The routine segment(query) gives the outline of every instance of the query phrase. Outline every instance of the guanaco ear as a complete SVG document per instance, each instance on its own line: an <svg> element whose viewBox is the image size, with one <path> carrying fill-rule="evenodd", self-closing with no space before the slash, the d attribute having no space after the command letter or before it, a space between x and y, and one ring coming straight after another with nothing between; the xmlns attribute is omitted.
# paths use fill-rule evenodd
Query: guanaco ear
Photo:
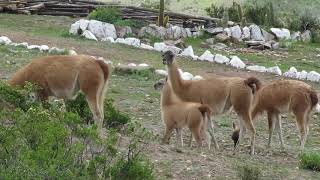
<svg viewBox="0 0 320 180"><path fill-rule="evenodd" d="M236 125L233 121L233 129L236 129Z"/></svg>
<svg viewBox="0 0 320 180"><path fill-rule="evenodd" d="M200 103L203 104L202 98L200 96Z"/></svg>

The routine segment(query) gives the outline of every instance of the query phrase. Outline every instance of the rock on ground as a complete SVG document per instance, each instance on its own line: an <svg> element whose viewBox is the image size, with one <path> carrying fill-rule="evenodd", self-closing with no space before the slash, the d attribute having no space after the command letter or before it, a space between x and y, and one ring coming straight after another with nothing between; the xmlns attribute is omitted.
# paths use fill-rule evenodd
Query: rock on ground
<svg viewBox="0 0 320 180"><path fill-rule="evenodd" d="M184 72L181 74L181 78L184 80L192 80L194 76L190 73L188 72Z"/></svg>
<svg viewBox="0 0 320 180"><path fill-rule="evenodd" d="M235 56L233 56L230 62L230 65L236 68L241 69L245 68L246 65L245 64L239 57Z"/></svg>
<svg viewBox="0 0 320 180"><path fill-rule="evenodd" d="M310 42L311 40L311 31L309 30L307 30L301 34L301 40L304 42Z"/></svg>
<svg viewBox="0 0 320 180"><path fill-rule="evenodd" d="M242 32L241 29L239 25L235 26L234 26L230 28L231 34L232 37L237 39L241 39Z"/></svg>
<svg viewBox="0 0 320 180"><path fill-rule="evenodd" d="M160 69L157 69L156 71L155 69L155 73L162 76L168 76L168 72L164 70Z"/></svg>
<svg viewBox="0 0 320 180"><path fill-rule="evenodd" d="M140 40L136 38L125 38L125 42L124 43L131 46L140 47Z"/></svg>
<svg viewBox="0 0 320 180"><path fill-rule="evenodd" d="M111 37L115 39L116 38L117 38L115 26L112 24L106 23L99 21L94 20L90 20L88 27L88 29L91 33L95 35L96 38L100 40L104 38Z"/></svg>
<svg viewBox="0 0 320 180"><path fill-rule="evenodd" d="M202 76L198 75L195 76L191 79L194 80L200 80L204 79Z"/></svg>
<svg viewBox="0 0 320 180"><path fill-rule="evenodd" d="M98 41L98 40L93 33L90 32L92 31L85 30L82 35L83 36L88 39Z"/></svg>
<svg viewBox="0 0 320 180"><path fill-rule="evenodd" d="M253 66L247 66L246 69L251 71L260 72L266 72L267 70L267 68L263 66L255 65L251 65Z"/></svg>
<svg viewBox="0 0 320 180"><path fill-rule="evenodd" d="M281 28L272 28L270 29L273 34L279 39L284 39L289 40L291 38L290 31L287 29L283 28L279 29Z"/></svg>
<svg viewBox="0 0 320 180"><path fill-rule="evenodd" d="M309 72L307 75L307 79L306 77L307 80L315 82L319 82L320 80L320 74L314 71Z"/></svg>
<svg viewBox="0 0 320 180"><path fill-rule="evenodd" d="M306 80L308 74L309 73L304 70L299 73L298 74L297 78L301 80Z"/></svg>
<svg viewBox="0 0 320 180"><path fill-rule="evenodd" d="M1 36L0 39L0 45L7 45L11 43L12 42L9 38L5 36Z"/></svg>
<svg viewBox="0 0 320 180"><path fill-rule="evenodd" d="M298 72L296 68L295 67L291 67L287 72L283 73L283 76L293 78L297 78Z"/></svg>
<svg viewBox="0 0 320 180"><path fill-rule="evenodd" d="M154 49L161 52L164 52L169 50L176 54L178 54L182 51L181 49L174 46L169 46L162 42L163 43L155 43L154 45Z"/></svg>
<svg viewBox="0 0 320 180"><path fill-rule="evenodd" d="M263 41L265 40L263 36L262 32L259 26L255 25L252 25L248 28L250 28L250 39L256 41Z"/></svg>
<svg viewBox="0 0 320 180"><path fill-rule="evenodd" d="M106 37L108 38L103 38L101 41L113 43L115 42L114 38L110 37Z"/></svg>
<svg viewBox="0 0 320 180"><path fill-rule="evenodd" d="M251 35L250 30L248 27L244 27L242 30L243 33L242 34L241 38L244 40L249 40Z"/></svg>
<svg viewBox="0 0 320 180"><path fill-rule="evenodd" d="M149 50L153 50L154 48L152 46L142 43L140 44L140 48L141 48Z"/></svg>
<svg viewBox="0 0 320 180"><path fill-rule="evenodd" d="M282 75L282 71L281 70L278 66L274 66L274 67L267 68L266 71L267 72L278 75Z"/></svg>
<svg viewBox="0 0 320 180"><path fill-rule="evenodd" d="M225 64L230 62L230 59L228 57L218 54L217 53L214 57L214 61L221 64Z"/></svg>
<svg viewBox="0 0 320 180"><path fill-rule="evenodd" d="M182 56L193 57L195 56L194 53L192 46L188 46L188 48L184 49L182 53L181 54Z"/></svg>
<svg viewBox="0 0 320 180"><path fill-rule="evenodd" d="M206 50L199 58L199 60L204 61L205 60L210 62L214 62L214 55L208 50Z"/></svg>

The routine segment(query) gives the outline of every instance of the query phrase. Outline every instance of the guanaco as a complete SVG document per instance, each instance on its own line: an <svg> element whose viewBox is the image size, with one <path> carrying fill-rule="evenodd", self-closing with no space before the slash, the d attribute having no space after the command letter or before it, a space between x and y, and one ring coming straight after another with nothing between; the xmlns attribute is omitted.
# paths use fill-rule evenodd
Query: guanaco
<svg viewBox="0 0 320 180"><path fill-rule="evenodd" d="M54 96L58 98L69 99L74 98L77 92L81 91L85 94L87 102L89 106L98 129L101 130L104 117L104 112L103 105L109 77L109 68L107 64L100 60L97 60L92 57L84 55L76 55L74 56L64 55L58 56L49 56L37 58L31 61L31 62L20 69L9 79L8 83L12 86L24 86L26 82L29 82L37 85L42 89L37 92L38 97L42 100L47 100L49 96Z"/></svg>
<svg viewBox="0 0 320 180"><path fill-rule="evenodd" d="M172 85L172 88L174 92L181 100L185 101L194 102L199 102L201 98L204 103L210 106L214 114L221 114L227 112L232 107L237 114L240 118L240 124L247 127L251 132L251 154L254 154L255 135L256 131L253 125L250 110L254 93L259 90L261 83L257 78L251 77L246 79L238 77L211 77L206 79L200 80L184 80L180 77L177 64L174 60L175 58L174 52L167 51L162 54L163 64L167 66L168 72L168 77ZM239 134L241 138L244 130L242 128ZM238 140L237 147L240 142Z"/></svg>

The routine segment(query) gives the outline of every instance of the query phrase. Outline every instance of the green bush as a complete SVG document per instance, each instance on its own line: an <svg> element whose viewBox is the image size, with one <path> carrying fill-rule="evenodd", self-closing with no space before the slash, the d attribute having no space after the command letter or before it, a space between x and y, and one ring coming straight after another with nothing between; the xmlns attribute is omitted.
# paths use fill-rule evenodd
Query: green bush
<svg viewBox="0 0 320 180"><path fill-rule="evenodd" d="M223 17L223 16L225 9L223 6L219 6L215 4L211 4L211 6L207 8L205 8L205 10L208 16L209 15L211 17L218 18L222 19Z"/></svg>
<svg viewBox="0 0 320 180"><path fill-rule="evenodd" d="M258 167L251 165L246 164L248 165L243 165L238 167L238 173L239 177L243 180L256 180L260 179L261 173L261 171Z"/></svg>
<svg viewBox="0 0 320 180"><path fill-rule="evenodd" d="M119 19L121 20L117 20L114 24L120 26L128 26L136 28L141 28L145 26L146 24L145 22L138 20L133 20L129 19L123 20Z"/></svg>
<svg viewBox="0 0 320 180"><path fill-rule="evenodd" d="M318 152L305 152L299 155L300 168L307 169L315 171L320 171L320 153Z"/></svg>
<svg viewBox="0 0 320 180"><path fill-rule="evenodd" d="M91 12L88 17L91 19L100 21L113 24L120 20L121 20L121 14L119 10L115 8L97 8L97 9Z"/></svg>

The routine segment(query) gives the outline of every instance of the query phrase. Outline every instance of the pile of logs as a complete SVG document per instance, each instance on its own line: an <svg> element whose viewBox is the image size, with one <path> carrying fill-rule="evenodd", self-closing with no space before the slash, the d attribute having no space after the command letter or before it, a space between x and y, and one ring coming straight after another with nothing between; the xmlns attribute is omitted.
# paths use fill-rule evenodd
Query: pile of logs
<svg viewBox="0 0 320 180"><path fill-rule="evenodd" d="M114 7L119 9L123 15L123 19L127 19L142 20L149 23L155 23L157 19L158 15L158 10L147 8L138 7L130 6L124 6L117 3L108 3L100 2L92 0L0 0L0 12L2 11L14 13L27 14L49 15L56 16L66 16L83 17L87 16L90 12L99 7ZM215 22L219 20L215 18L203 17L192 16L184 14L176 13L168 11L164 13L169 16L171 24L182 25L186 21L191 21L198 25L202 25L209 21Z"/></svg>

